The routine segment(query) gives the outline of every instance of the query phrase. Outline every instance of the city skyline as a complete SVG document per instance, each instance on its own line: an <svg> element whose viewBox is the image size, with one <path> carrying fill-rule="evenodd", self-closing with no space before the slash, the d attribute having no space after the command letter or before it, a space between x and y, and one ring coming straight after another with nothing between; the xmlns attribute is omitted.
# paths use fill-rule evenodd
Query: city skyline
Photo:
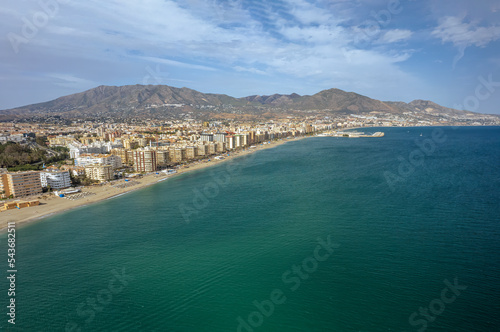
<svg viewBox="0 0 500 332"><path fill-rule="evenodd" d="M334 88L355 92L375 99L408 102L417 99L431 100L446 107L461 108L482 113L499 114L500 58L497 51L500 45L499 4L493 1L441 1L439 5L430 1L323 1L309 2L304 0L263 2L242 0L214 1L191 0L184 2L151 0L145 5L133 2L83 3L50 0L46 1L10 3L1 9L5 24L0 28L4 46L1 54L2 86L0 110L46 101L101 85L160 84L190 88L207 93L223 93L236 97L258 94L289 93L312 94L325 89Z"/></svg>

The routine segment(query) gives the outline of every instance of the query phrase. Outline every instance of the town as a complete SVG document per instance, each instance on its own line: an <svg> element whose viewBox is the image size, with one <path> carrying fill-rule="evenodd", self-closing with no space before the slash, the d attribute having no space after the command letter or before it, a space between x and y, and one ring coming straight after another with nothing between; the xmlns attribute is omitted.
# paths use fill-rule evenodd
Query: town
<svg viewBox="0 0 500 332"><path fill-rule="evenodd" d="M321 113L302 117L290 116L258 122L241 119L219 119L207 121L191 118L188 112L183 119L162 120L156 119L136 119L132 121L115 123L111 120L85 120L61 121L57 118L34 122L0 122L0 196L3 201L0 211L38 206L41 200L50 200L53 196L76 200L93 194L84 188L108 185L117 188L129 188L139 184L138 180L146 176L168 176L197 164L220 161L243 151L270 144L276 141L335 132L350 128L439 125L476 125L495 124L498 118L485 115L479 120L437 118L425 119L408 115L382 114L375 113L366 116L352 114L333 117Z"/></svg>

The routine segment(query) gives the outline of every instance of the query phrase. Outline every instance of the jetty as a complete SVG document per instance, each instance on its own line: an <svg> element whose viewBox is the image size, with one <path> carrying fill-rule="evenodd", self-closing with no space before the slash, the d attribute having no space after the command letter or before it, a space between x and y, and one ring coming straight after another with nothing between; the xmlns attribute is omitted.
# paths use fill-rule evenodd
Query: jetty
<svg viewBox="0 0 500 332"><path fill-rule="evenodd" d="M356 131L350 132L333 131L331 132L327 132L316 135L319 137L347 137L351 138L366 137L382 137L385 135L384 132L376 132L372 134L366 134L363 132L354 132Z"/></svg>

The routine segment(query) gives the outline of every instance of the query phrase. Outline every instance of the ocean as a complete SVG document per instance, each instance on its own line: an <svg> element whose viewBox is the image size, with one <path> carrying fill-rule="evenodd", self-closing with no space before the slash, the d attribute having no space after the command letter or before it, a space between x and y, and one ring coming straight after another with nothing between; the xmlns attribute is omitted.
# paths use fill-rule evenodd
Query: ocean
<svg viewBox="0 0 500 332"><path fill-rule="evenodd" d="M62 214L16 229L16 325L8 324L8 280L4 277L1 283L4 312L0 327L12 331L238 331L242 332L271 331L500 331L500 127L420 127L416 128L369 128L366 132L385 131L383 138L353 138L315 137L295 141L234 159L210 168L183 174L150 187ZM7 277L7 239L4 233L0 240Z"/></svg>

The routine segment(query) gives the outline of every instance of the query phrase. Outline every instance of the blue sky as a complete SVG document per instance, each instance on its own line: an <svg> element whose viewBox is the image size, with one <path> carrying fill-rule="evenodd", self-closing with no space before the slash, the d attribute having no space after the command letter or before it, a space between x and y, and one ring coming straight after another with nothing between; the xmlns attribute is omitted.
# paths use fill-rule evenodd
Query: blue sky
<svg viewBox="0 0 500 332"><path fill-rule="evenodd" d="M457 107L479 112L500 114L500 0L442 0L327 0L312 1L302 0L189 0L179 1L151 0L137 1L131 0L87 1L65 0L3 1L0 13L2 24L0 28L0 110L54 99L61 96L86 90L101 85L160 84L191 88L202 92L223 93L237 97L259 94L288 93L313 94L325 89L334 88L356 92L376 99L409 102L415 99L431 100L448 107Z"/></svg>

